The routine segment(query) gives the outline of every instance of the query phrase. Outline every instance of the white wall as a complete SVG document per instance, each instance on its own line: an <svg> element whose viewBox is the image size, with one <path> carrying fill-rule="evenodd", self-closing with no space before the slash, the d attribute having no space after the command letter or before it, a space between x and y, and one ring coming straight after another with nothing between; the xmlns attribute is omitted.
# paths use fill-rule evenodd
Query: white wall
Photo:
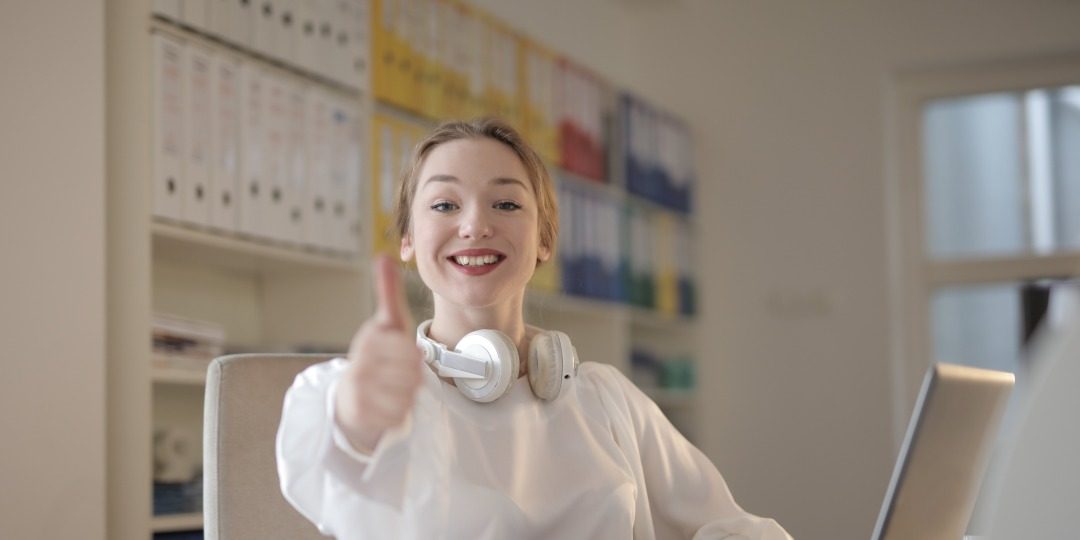
<svg viewBox="0 0 1080 540"><path fill-rule="evenodd" d="M870 535L896 450L891 421L891 401L885 172L888 156L886 115L890 85L903 72L1080 50L1080 3L1059 1L957 0L934 2L785 1L723 2L707 0L573 2L502 2L475 1L525 32L689 118L697 134L700 193L696 207L705 231L699 246L702 305L701 379L711 424L705 426L702 446L722 470L739 502L751 511L776 517L796 538L864 538Z"/></svg>
<svg viewBox="0 0 1080 540"><path fill-rule="evenodd" d="M103 1L72 2L8 2L0 31L0 68L3 74L0 107L0 208L0 332L4 373L0 382L0 538L66 539L71 538L103 539L105 530L104 295L105 181L104 144L104 42Z"/></svg>

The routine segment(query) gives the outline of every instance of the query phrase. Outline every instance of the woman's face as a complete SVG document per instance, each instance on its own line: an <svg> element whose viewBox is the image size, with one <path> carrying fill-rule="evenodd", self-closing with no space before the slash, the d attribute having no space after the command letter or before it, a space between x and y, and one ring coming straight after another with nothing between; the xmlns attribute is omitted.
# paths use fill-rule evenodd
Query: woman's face
<svg viewBox="0 0 1080 540"><path fill-rule="evenodd" d="M437 296L461 306L474 307L491 306L518 297L533 274L537 260L548 260L549 250L539 246L537 202L524 165L512 150L494 139L457 139L441 144L430 151L421 168L411 209L411 231L401 242L401 256L404 261L415 257L422 279Z"/></svg>

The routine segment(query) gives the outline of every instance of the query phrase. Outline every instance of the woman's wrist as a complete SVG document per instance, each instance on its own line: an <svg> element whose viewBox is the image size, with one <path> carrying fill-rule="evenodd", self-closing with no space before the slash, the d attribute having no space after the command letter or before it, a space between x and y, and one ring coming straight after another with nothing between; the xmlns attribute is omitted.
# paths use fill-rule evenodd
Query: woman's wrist
<svg viewBox="0 0 1080 540"><path fill-rule="evenodd" d="M376 430L364 427L362 423L355 414L351 413L347 404L343 405L343 401L348 401L347 396L343 396L340 388L335 400L333 420L335 431L341 434L350 447L360 453L368 455L372 455L382 435L382 430Z"/></svg>
<svg viewBox="0 0 1080 540"><path fill-rule="evenodd" d="M344 440L337 440L338 444L344 443L348 445L349 449L356 453L366 457L371 457L374 453L381 436L366 437L362 436L350 435L349 432L337 425L336 432L342 436Z"/></svg>

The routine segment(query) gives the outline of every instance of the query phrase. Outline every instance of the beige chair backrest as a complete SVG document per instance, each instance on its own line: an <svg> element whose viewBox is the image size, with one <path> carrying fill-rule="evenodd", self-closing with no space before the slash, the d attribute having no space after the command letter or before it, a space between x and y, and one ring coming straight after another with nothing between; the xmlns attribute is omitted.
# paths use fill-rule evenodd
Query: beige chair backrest
<svg viewBox="0 0 1080 540"><path fill-rule="evenodd" d="M281 494L276 467L275 440L285 394L297 374L310 365L329 359L328 355L268 354L246 354L220 357L214 360L208 370L204 414L204 535L208 540L231 540L302 539L325 540L313 525L289 505Z"/></svg>

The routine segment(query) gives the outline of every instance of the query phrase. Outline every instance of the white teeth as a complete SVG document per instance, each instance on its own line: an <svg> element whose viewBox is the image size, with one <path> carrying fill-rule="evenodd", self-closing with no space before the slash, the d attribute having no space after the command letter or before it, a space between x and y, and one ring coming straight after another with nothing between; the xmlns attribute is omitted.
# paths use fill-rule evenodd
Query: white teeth
<svg viewBox="0 0 1080 540"><path fill-rule="evenodd" d="M495 255L486 255L484 256L455 256L454 259L458 264L466 266L478 266L496 263L499 257Z"/></svg>

